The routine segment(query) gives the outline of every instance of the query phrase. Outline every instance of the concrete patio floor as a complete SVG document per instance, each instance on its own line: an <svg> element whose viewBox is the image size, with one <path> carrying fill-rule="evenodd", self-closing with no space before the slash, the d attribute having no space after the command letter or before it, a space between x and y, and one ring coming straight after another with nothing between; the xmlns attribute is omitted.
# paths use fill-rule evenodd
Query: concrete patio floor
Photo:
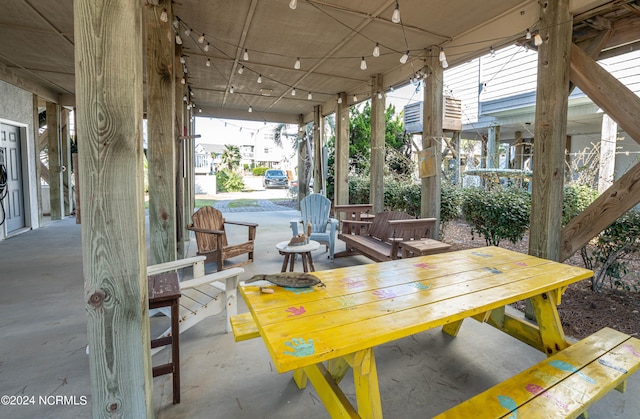
<svg viewBox="0 0 640 419"><path fill-rule="evenodd" d="M87 338L84 302L80 228L71 217L60 221L48 222L43 228L0 242L0 337L0 395L35 396L35 406L0 406L0 418L91 418L91 400L88 358L85 352ZM156 417L163 419L184 418L329 418L312 385L298 391L289 373L277 374L261 339L235 343L232 335L224 333L224 318L220 315L205 320L181 335L181 404L172 406L171 375L154 378L154 406ZM390 418L429 418L544 359L543 354L486 325L467 319L457 338L451 338L436 329L378 347L375 349L384 416ZM271 273L280 271L282 259L273 245L290 237L289 220L295 216L295 211L225 213L228 219L258 222L255 262L247 266L241 279L248 279L255 273ZM590 409L590 418L640 418L640 373L629 380L627 393L623 394L613 391ZM329 260L323 246L312 255L317 270L371 262L360 256ZM353 381L349 374L340 384L347 397L354 401ZM39 402L39 396L67 396L68 405L48 397L49 405ZM155 365L170 357L166 349L152 358ZM195 242L188 245L188 255L195 255ZM244 238L246 231L233 231L231 241L236 234ZM344 244L338 241L336 252L344 249ZM207 265L207 272L215 271L215 265ZM239 312L247 311L241 300Z"/></svg>

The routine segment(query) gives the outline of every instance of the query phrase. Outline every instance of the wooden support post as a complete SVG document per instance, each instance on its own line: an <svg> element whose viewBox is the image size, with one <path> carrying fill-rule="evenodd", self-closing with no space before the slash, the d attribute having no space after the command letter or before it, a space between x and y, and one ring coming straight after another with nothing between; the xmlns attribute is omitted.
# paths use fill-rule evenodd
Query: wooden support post
<svg viewBox="0 0 640 419"><path fill-rule="evenodd" d="M189 112L189 116L190 138L186 141L185 160L185 175L184 206L182 210L183 216L183 222L179 224L181 226L178 235L178 240L179 258L183 258L185 249L183 242L189 242L189 231L185 228L191 223L191 216L194 212L195 202L195 139L201 137L195 135L195 119L193 118L194 108L192 107Z"/></svg>
<svg viewBox="0 0 640 419"><path fill-rule="evenodd" d="M309 182L312 168L311 155L311 147L310 140L306 134L305 126L302 113L301 115L299 115L297 143L298 151L298 204L308 195L309 187Z"/></svg>
<svg viewBox="0 0 640 419"><path fill-rule="evenodd" d="M349 180L348 176L349 170L349 126L350 122L349 107L346 93L340 93L338 97L342 100L337 106L335 122L336 128L335 151L334 194L334 205L349 205Z"/></svg>
<svg viewBox="0 0 640 419"><path fill-rule="evenodd" d="M61 169L60 149L59 122L59 109L56 103L46 102L46 113L48 140L49 176L50 198L50 214L51 220L61 220L64 212L63 188Z"/></svg>
<svg viewBox="0 0 640 419"><path fill-rule="evenodd" d="M385 131L386 123L385 113L386 103L383 85L383 78L382 73L372 77L371 104L371 156L370 179L370 202L373 206L373 214L384 211L384 174L385 152Z"/></svg>
<svg viewBox="0 0 640 419"><path fill-rule="evenodd" d="M175 136L175 161L173 178L175 183L175 204L176 222L176 254L179 259L184 258L184 240L188 240L190 236L186 227L190 222L191 214L184 214L184 181L183 177L184 167L184 142L177 137L187 135L184 125L185 105L183 98L187 92L186 87L186 79L187 75L183 73L183 66L180 60L182 52L181 47L177 46L174 49L174 68L178 69L175 73L175 97L174 130ZM181 83L184 78L185 84ZM183 221L188 220L187 224Z"/></svg>
<svg viewBox="0 0 640 419"><path fill-rule="evenodd" d="M602 193L612 185L613 183L615 167L615 158L617 135L617 123L606 114L603 114L602 125L602 133L600 143L600 154L598 180L598 192Z"/></svg>
<svg viewBox="0 0 640 419"><path fill-rule="evenodd" d="M61 112L61 171L63 190L64 215L67 216L71 215L73 208L73 192L71 178L72 173L71 152L71 146L69 130L69 110L62 107Z"/></svg>
<svg viewBox="0 0 640 419"><path fill-rule="evenodd" d="M567 93L569 89L569 63L572 29L572 21L569 9L570 0L560 0L553 2L545 2L541 4L541 34L544 41L538 52L538 72L535 121L535 156L534 161L529 250L531 255L552 260L559 261L563 192L564 168L564 151L566 136L568 101Z"/></svg>
<svg viewBox="0 0 640 419"><path fill-rule="evenodd" d="M432 73L425 81L423 105L423 118L422 149L433 148L434 152L436 172L434 176L422 178L421 218L437 218L436 226L431 229L431 238L439 239L441 178L441 139L443 135L443 69L438 57L440 49L434 46L428 50L427 61Z"/></svg>
<svg viewBox="0 0 640 419"><path fill-rule="evenodd" d="M514 165L514 169L522 170L524 167L524 142L521 131L515 131L515 148Z"/></svg>
<svg viewBox="0 0 640 419"><path fill-rule="evenodd" d="M499 148L500 130L500 126L490 126L488 130L487 149L487 161L486 168L499 168Z"/></svg>
<svg viewBox="0 0 640 419"><path fill-rule="evenodd" d="M85 299L88 324L89 358L92 418L128 417L133 418L150 418L154 417L148 309L148 293L146 245L144 222L142 126L143 89L142 48L142 3L138 0L74 0L74 23L77 125L83 139L79 143L81 198L83 211L82 242Z"/></svg>
<svg viewBox="0 0 640 419"><path fill-rule="evenodd" d="M159 12L162 8L149 5L145 7L146 60L147 106L148 163L150 263L157 264L176 260L176 184L173 180L175 169L175 157L176 137L173 119L175 111L174 40L171 27L172 15L171 2L162 6L169 14L168 23L160 20Z"/></svg>
<svg viewBox="0 0 640 419"><path fill-rule="evenodd" d="M36 145L34 148L34 154L33 156L35 164L35 174L37 193L38 226L42 226L42 199L41 176L41 165L40 152L42 148L39 145L40 141L36 140ZM39 100L37 94L32 94L33 124L33 138L39 139Z"/></svg>
<svg viewBox="0 0 640 419"><path fill-rule="evenodd" d="M313 141L313 176L314 182L313 189L314 193L322 193L326 195L326 190L324 189L323 176L324 165L323 158L323 124L322 109L321 105L316 105L314 108Z"/></svg>

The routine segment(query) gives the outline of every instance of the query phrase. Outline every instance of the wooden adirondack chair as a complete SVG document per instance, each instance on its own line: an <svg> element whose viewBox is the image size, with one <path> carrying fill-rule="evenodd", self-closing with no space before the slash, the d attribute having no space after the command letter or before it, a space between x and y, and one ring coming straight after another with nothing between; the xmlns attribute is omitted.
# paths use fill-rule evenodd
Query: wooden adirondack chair
<svg viewBox="0 0 640 419"><path fill-rule="evenodd" d="M307 196L300 202L301 214L301 219L290 221L291 228L294 236L298 234L298 228L302 224L302 232L306 233L307 222L311 224L311 234L309 239L317 241L326 245L326 248L329 252L329 258L334 260L335 239L337 230L338 220L330 217L331 205L331 200L320 194L314 193Z"/></svg>
<svg viewBox="0 0 640 419"><path fill-rule="evenodd" d="M237 314L237 287L240 275L245 271L241 268L230 269L223 271L205 275L204 264L206 257L202 256L196 256L175 261L155 265L147 266L147 274L152 275L179 270L188 267L193 267L193 278L180 282L180 306L179 331L182 333L209 316L226 313L226 329L227 333L231 331L230 318ZM170 311L168 307L150 310L150 315L160 312L170 318ZM152 348L152 356L164 347ZM169 327L160 337L168 336L171 330Z"/></svg>
<svg viewBox="0 0 640 419"><path fill-rule="evenodd" d="M254 252L254 241L258 224L254 223L227 221L223 218L222 213L218 210L210 206L206 206L201 208L193 214L192 219L193 223L186 228L195 232L196 240L198 250L196 254L206 256L206 262L216 262L218 271L231 267L241 266L253 262ZM244 226L248 227L248 241L234 245L229 245L227 239L225 228L225 224ZM225 260L244 254L248 254L248 260L243 262L238 262L225 268L224 263Z"/></svg>

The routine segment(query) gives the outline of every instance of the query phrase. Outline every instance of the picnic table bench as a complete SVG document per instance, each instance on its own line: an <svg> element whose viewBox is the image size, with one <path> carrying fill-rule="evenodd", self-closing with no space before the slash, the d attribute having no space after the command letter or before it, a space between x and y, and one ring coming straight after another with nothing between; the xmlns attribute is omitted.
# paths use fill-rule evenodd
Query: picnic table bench
<svg viewBox="0 0 640 419"><path fill-rule="evenodd" d="M423 255L445 251L450 245L428 238L430 229L434 227L436 222L436 218L423 218L417 219L403 212L395 211L385 211L375 214L373 221L368 221L349 219L342 220L343 231L338 235L339 239L345 242L346 252L337 254L336 257L359 253L377 262L387 261L409 256L410 254ZM403 242L422 240L420 253L402 251ZM363 226L369 227L363 230Z"/></svg>

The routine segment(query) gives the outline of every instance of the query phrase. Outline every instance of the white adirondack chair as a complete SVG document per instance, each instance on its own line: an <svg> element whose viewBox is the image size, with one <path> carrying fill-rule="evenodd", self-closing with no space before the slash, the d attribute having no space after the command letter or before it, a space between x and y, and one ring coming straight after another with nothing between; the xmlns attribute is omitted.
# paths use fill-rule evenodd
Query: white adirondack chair
<svg viewBox="0 0 640 419"><path fill-rule="evenodd" d="M237 314L237 290L239 275L245 271L241 268L233 268L205 275L204 266L205 256L197 256L179 260L153 265L147 267L147 275L153 275L173 271L193 266L193 279L180 282L181 295L180 300L180 310L179 329L181 334L207 317L218 314L225 311L226 319L226 329L227 333L231 332L230 317ZM160 309L150 310L150 315L160 312L170 318L170 307ZM163 347L151 349L152 355L160 351ZM161 336L167 336L171 333L169 327Z"/></svg>

